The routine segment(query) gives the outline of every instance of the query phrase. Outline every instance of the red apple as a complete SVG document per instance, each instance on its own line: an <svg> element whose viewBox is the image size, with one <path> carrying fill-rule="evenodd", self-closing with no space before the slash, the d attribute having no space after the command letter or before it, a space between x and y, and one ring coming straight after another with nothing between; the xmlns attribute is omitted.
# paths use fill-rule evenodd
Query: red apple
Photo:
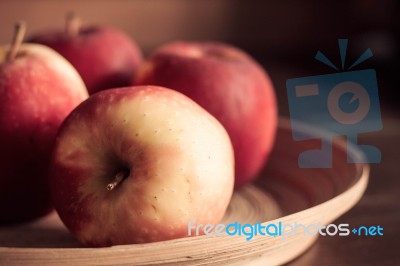
<svg viewBox="0 0 400 266"><path fill-rule="evenodd" d="M222 125L212 116L189 98L175 91L155 86L140 86L106 90L93 95L74 110L64 122L59 133L52 161L51 180L51 188L56 209L65 224L81 243L92 246L104 246L159 241L188 236L188 222L194 218L199 223L217 224L223 216L233 193L234 173L233 149L228 135Z"/></svg>
<svg viewBox="0 0 400 266"><path fill-rule="evenodd" d="M0 184L0 224L25 221L36 218L47 213L51 208L48 184L48 170L51 152L54 144L57 131L62 122L72 109L89 96L84 84L77 72L63 57L47 47L35 44L21 44L24 28L20 23L18 33L12 46L0 46Z"/></svg>
<svg viewBox="0 0 400 266"><path fill-rule="evenodd" d="M80 27L79 20L75 17L67 20L67 27L65 32L61 31L51 31L39 33L31 37L29 41L31 42L43 44L52 48L65 57L77 70L83 79L90 94L106 89L130 85L132 77L136 72L138 67L142 60L142 55L140 50L134 41L128 36L119 30L110 27L98 26Z"/></svg>
<svg viewBox="0 0 400 266"><path fill-rule="evenodd" d="M233 143L235 154L235 188L239 187L253 180L265 162L272 148L277 126L277 105L273 86L267 74L249 55L235 47L220 43L175 42L164 46L155 51L139 71L135 81L136 85L144 84L165 86L181 92L194 100L218 119L226 129Z"/></svg>

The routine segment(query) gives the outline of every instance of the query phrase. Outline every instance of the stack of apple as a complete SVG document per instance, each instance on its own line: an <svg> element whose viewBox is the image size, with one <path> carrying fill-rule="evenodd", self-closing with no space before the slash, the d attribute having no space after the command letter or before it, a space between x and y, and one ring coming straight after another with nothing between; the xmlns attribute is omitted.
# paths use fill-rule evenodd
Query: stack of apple
<svg viewBox="0 0 400 266"><path fill-rule="evenodd" d="M117 29L106 27L82 27L76 18L70 17L65 31L45 32L32 36L28 41L40 44L22 44L24 29L20 23L11 46L0 47L0 214L0 224L29 221L47 214L53 204L64 223L80 242L92 246L104 246L158 241L188 236L187 223L194 218L199 223L217 224L222 218L232 195L234 186L238 188L255 179L271 151L277 125L277 109L273 87L265 71L246 53L227 44L179 42L167 44L158 49L143 64L141 52L134 41Z"/></svg>

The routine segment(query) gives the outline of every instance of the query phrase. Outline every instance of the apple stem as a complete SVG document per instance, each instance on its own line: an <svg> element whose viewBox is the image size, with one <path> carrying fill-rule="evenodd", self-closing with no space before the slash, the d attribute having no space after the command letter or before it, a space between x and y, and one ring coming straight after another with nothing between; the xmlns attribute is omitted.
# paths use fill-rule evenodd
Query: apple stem
<svg viewBox="0 0 400 266"><path fill-rule="evenodd" d="M20 21L15 24L15 29L13 39L11 44L10 49L7 55L7 61L13 61L17 55L20 47L23 41L25 34L26 30L26 26L25 22L21 21Z"/></svg>
<svg viewBox="0 0 400 266"><path fill-rule="evenodd" d="M126 178L128 174L127 175L126 171L119 171L115 176L113 182L109 183L106 187L108 191L110 191L114 189Z"/></svg>
<svg viewBox="0 0 400 266"><path fill-rule="evenodd" d="M78 18L74 12L71 12L67 14L66 21L66 33L68 37L72 37L77 36L81 27L81 20L79 17Z"/></svg>

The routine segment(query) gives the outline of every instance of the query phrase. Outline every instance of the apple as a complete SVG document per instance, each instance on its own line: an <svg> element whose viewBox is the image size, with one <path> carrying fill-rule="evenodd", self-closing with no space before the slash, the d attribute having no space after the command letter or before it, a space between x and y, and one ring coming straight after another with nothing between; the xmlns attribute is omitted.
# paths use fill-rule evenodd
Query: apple
<svg viewBox="0 0 400 266"><path fill-rule="evenodd" d="M188 236L188 222L194 218L199 223L217 224L223 217L233 192L234 178L234 158L232 145L225 129L215 118L186 96L173 90L155 86L138 86L106 90L95 94L76 108L65 120L59 132L52 160L50 181L53 200L56 209L63 222L82 244L93 246L105 246L160 241Z"/></svg>
<svg viewBox="0 0 400 266"><path fill-rule="evenodd" d="M130 85L132 77L136 72L142 60L142 54L138 46L131 38L121 31L112 27L100 26L93 26L81 27L79 18L73 16L68 16L66 30L45 31L34 35L29 39L30 42L39 43L51 47L65 57L77 70L81 76L90 94L106 89Z"/></svg>
<svg viewBox="0 0 400 266"><path fill-rule="evenodd" d="M144 64L139 71L134 82L137 85L156 85L168 87L176 90L190 97L217 118L226 129L232 141L235 154L235 187L238 188L255 179L260 170L265 163L273 146L277 124L277 107L274 89L269 77L262 67L247 54L239 49L226 44L207 42L203 43L197 42L174 42L163 46L156 50Z"/></svg>
<svg viewBox="0 0 400 266"><path fill-rule="evenodd" d="M41 45L33 44L21 44L25 30L25 25L19 22L12 46L0 46L0 184L0 224L28 221L48 213L51 209L50 195L48 183L49 166L51 154L58 129L65 117L81 102L88 97L87 91L81 78L74 68L61 56L49 48Z"/></svg>

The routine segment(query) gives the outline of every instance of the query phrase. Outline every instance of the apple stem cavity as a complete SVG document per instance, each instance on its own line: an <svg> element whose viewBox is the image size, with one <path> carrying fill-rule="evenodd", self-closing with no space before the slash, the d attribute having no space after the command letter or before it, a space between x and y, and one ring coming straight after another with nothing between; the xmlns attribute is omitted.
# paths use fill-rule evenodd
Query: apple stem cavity
<svg viewBox="0 0 400 266"><path fill-rule="evenodd" d="M26 23L22 21L20 21L15 24L15 29L13 39L9 50L7 56L7 61L13 61L17 55L20 47L23 41L25 35L26 29Z"/></svg>
<svg viewBox="0 0 400 266"><path fill-rule="evenodd" d="M67 14L66 21L66 27L65 31L67 36L70 37L74 37L78 35L81 27L81 19L73 12L71 12Z"/></svg>
<svg viewBox="0 0 400 266"><path fill-rule="evenodd" d="M129 175L129 171L124 170L120 170L115 176L113 182L109 183L106 187L108 191L112 191L114 189Z"/></svg>

